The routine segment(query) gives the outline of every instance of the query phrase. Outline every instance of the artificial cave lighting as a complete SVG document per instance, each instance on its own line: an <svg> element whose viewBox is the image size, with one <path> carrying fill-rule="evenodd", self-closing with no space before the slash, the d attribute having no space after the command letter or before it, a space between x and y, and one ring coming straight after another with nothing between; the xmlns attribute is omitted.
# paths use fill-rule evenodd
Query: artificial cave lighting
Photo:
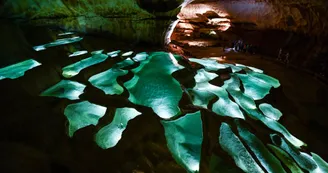
<svg viewBox="0 0 328 173"><path fill-rule="evenodd" d="M328 150L326 146L328 139L325 134L328 129L328 81L328 0L5 0L0 2L0 44L0 81L2 105L0 152L3 156L0 173L29 172L138 173L328 173Z"/></svg>
<svg viewBox="0 0 328 173"><path fill-rule="evenodd" d="M86 86L85 85L74 81L67 80L63 80L41 93L41 96L48 96L52 97L65 98L71 100L78 100L80 95L84 93L83 92Z"/></svg>
<svg viewBox="0 0 328 173"><path fill-rule="evenodd" d="M24 76L25 72L36 67L41 65L42 64L32 59L29 59L6 67L2 68L0 68L0 80L7 78L11 79L15 79Z"/></svg>
<svg viewBox="0 0 328 173"><path fill-rule="evenodd" d="M100 118L104 116L107 109L106 107L101 106L94 104L91 103L87 101L83 101L83 102L72 104L69 105L65 108L64 113L67 118L69 122L69 131L68 133L70 137L72 137L76 131L87 126L92 125L97 125Z"/></svg>
<svg viewBox="0 0 328 173"><path fill-rule="evenodd" d="M81 41L84 38L80 37L71 37L73 38L68 38L58 39L53 42L47 44L36 46L35 46L32 48L36 51L41 51L46 49L52 47L63 45L69 44Z"/></svg>
<svg viewBox="0 0 328 173"><path fill-rule="evenodd" d="M225 119L217 125L220 129L216 142L234 161L238 168L246 172L284 172L288 169L293 172L301 172L303 168L311 173L325 173L328 164L318 155L301 151L307 145L290 133L279 121L282 116L281 111L268 103L258 102L270 94L270 90L280 86L280 81L266 74L260 69L240 64L235 65L218 62L215 58L202 59L190 58L188 69L192 72L194 84L184 88L172 74L186 70L186 65L182 62L182 57L166 52L141 52L129 57L132 53L124 58L119 50L105 54L99 53L92 56L100 56L101 61L93 61L92 57L76 63L75 70L72 65L70 69L76 73L96 63L102 63L108 57L120 56L119 61L103 72L91 76L88 80L91 86L102 90L104 95L116 95L112 98L128 96L125 100L133 107L117 108L110 123L104 126L97 121L107 118L106 112L107 108L88 101L80 101L68 105L64 111L69 123L68 134L71 138L75 132L92 125L99 131L94 134L97 145L104 149L115 148L122 138L129 121L144 113L132 105L148 106L159 119L164 128L167 145L175 161L188 172L199 172L203 140L203 121L202 116L210 116L202 111L196 111L184 113L180 106L183 93L186 94L195 108L207 109L217 116L232 120L225 123ZM63 80L42 93L41 96L49 96L74 100L80 100L79 96L84 93L85 85L73 81ZM271 135L272 144L265 144L257 134L262 132L250 130L247 125L252 118L252 127L261 126L277 133L279 135ZM119 81L130 72L134 75L125 82ZM211 82L221 79L222 85L215 85ZM229 76L222 80L222 75ZM112 110L107 113L112 115Z"/></svg>

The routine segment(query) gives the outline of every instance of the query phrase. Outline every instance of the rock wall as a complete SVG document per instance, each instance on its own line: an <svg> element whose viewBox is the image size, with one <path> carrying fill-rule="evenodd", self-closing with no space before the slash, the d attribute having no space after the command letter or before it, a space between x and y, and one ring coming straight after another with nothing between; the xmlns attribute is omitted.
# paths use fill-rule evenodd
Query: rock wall
<svg viewBox="0 0 328 173"><path fill-rule="evenodd" d="M242 38L246 35L252 35L247 39L251 42L259 42L256 40L259 36L265 39L261 41L274 42L275 49L271 50L276 53L278 48L285 47L293 49L294 43L290 43L289 35L297 36L298 40L304 38L302 42L303 45L307 44L307 40L312 39L311 46L314 47L322 47L325 39L328 35L327 23L328 13L328 1L318 0L288 0L284 1L280 0L195 0L182 9L178 16L181 21L190 21L204 23L208 19L200 17L205 15L209 12L214 12L218 14L221 19L228 18L231 23L231 28L235 34ZM273 37L270 36L273 30L279 32L274 32ZM272 43L271 46L267 46L266 48L272 48ZM289 44L293 44L290 46L286 46Z"/></svg>
<svg viewBox="0 0 328 173"><path fill-rule="evenodd" d="M256 24L259 29L276 29L288 31L294 31L296 32L314 35L323 34L327 35L328 32L327 27L327 22L328 14L327 10L328 6L328 1L320 0L234 0L230 1L224 0L217 0L213 2L213 0L196 0L181 11L184 13L189 13L186 11L203 11L207 9L211 9L225 13L231 18L232 22L239 22L252 23Z"/></svg>
<svg viewBox="0 0 328 173"><path fill-rule="evenodd" d="M240 39L249 44L258 45L260 54L273 58L277 58L280 47L285 54L288 52L290 56L289 59L290 64L302 69L308 70L317 75L328 77L328 49L327 45L328 35L327 21L328 17L328 1L318 0L265 0L212 0L195 0L180 11L179 18L183 20L204 20L199 17L203 15L207 12L212 11L221 14L221 18L229 18L231 22L231 26L229 30L220 34L228 36L228 42L234 41Z"/></svg>
<svg viewBox="0 0 328 173"><path fill-rule="evenodd" d="M90 0L83 0L79 1L75 0L67 0L69 1L59 0L6 0L2 9L2 16L19 17L25 17L30 19L47 18L58 18L62 17L83 16L93 16L98 15L112 17L117 17L128 16L137 18L138 17L151 17L152 15L140 8L135 0L126 0L122 1L118 0L98 0L94 1Z"/></svg>
<svg viewBox="0 0 328 173"><path fill-rule="evenodd" d="M164 1L154 0L70 0L7 0L1 3L3 3L0 8L0 17L5 18L9 18L23 20L33 25L50 26L59 27L68 30L89 33L100 33L109 35L113 39L126 40L130 42L138 42L136 41L147 42L153 44L162 44L166 30L181 9L177 8L185 1L181 0L166 0ZM155 7L152 9L149 7ZM156 18L162 18L159 20Z"/></svg>
<svg viewBox="0 0 328 173"><path fill-rule="evenodd" d="M0 5L0 17L5 18L24 19L28 19L32 24L58 26L65 29L86 32L105 32L114 37L120 39L126 39L130 41L137 40L148 42L154 44L163 43L166 30L180 11L181 4L186 5L193 2L181 10L183 14L188 14L191 18L197 13L209 9L222 12L231 18L233 23L254 23L260 29L275 29L309 34L322 35L327 35L328 31L326 28L328 15L327 8L328 2L323 0L219 0L118 0L4 0Z"/></svg>

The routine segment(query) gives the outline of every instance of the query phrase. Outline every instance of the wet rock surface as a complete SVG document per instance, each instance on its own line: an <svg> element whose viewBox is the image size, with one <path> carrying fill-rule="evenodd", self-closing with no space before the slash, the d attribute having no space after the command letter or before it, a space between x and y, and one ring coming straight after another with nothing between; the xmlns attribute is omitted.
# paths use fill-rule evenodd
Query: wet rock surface
<svg viewBox="0 0 328 173"><path fill-rule="evenodd" d="M115 148L103 150L94 143L94 135L99 129L92 126L81 129L70 139L67 135L68 123L63 113L66 106L77 102L55 98L37 97L41 92L62 80L62 68L89 56L83 55L70 60L67 56L78 50L88 50L89 52L102 49L107 52L119 49L125 52L132 50L136 52L163 50L159 46L149 47L149 44L161 44L166 30L172 19L179 11L177 1L171 2L147 1L112 1L110 5L105 1L94 2L88 1L55 1L47 3L35 0L24 3L17 1L5 1L0 12L1 16L19 19L31 19L28 24L3 20L0 27L1 35L0 68L32 57L43 64L40 67L27 72L24 77L16 80L0 80L0 88L2 92L1 121L0 131L1 141L1 166L5 172L88 172L92 173L103 172L186 172L183 168L176 163L167 147L163 128L158 119L151 110L142 107L146 114L131 121L120 142ZM243 54L228 54L222 51L222 46L228 45L235 39L242 38L252 43L261 45L261 53L274 56L281 47L290 52L292 64L308 64L314 69L318 69L318 62L324 59L327 51L325 39L325 22L326 18L325 3L320 1L305 1L300 2L292 1L273 1L268 3L244 1L222 2L217 6L220 10L207 9L200 13L190 12L191 17L183 17L176 28L177 32L172 35L174 45L169 45L181 54L190 57L226 56L228 61L241 63L260 68L281 81L282 87L274 90L265 100L281 110L284 114L281 121L292 133L308 144L308 150L317 153L327 160L328 155L324 144L328 142L325 137L327 117L327 86L309 75L257 57ZM110 109L99 123L103 125L107 124L114 118L114 107L124 107L128 103L124 100L105 96L101 90L92 88L91 84L87 84L87 92L80 97L106 106ZM80 43L36 52L31 47L48 43L58 38L58 28L75 31L84 38ZM201 163L201 171L208 170L209 156L210 150L225 159L222 164L236 172L234 161L215 144L211 143L209 149L202 149L206 159ZM86 82L92 75L102 72L117 62L110 60L84 70L73 79L80 82ZM217 25L208 24L210 19L224 17L218 12L222 9L230 15L232 29L223 34L218 30ZM211 134L205 138L205 143L216 140L220 119L204 121ZM264 143L271 140L261 133L271 133L264 126L253 128L253 122L250 127ZM183 74L172 74L185 86L193 86L186 74L193 72L186 69ZM216 81L220 87L229 76L228 72L220 72L222 80ZM189 9L198 9L197 3L207 4L197 0ZM187 96L183 95L181 103L188 103ZM183 111L192 112L193 108L185 107ZM154 10L149 7L150 4L155 6ZM203 48L198 47L204 41ZM130 75L122 80L129 80ZM193 40L195 46L189 45ZM142 46L145 41L148 46ZM165 17L160 20L154 18ZM263 30L268 28L276 30Z"/></svg>
<svg viewBox="0 0 328 173"><path fill-rule="evenodd" d="M147 42L151 44L162 44L163 42L164 33L170 24L172 19L174 19L179 11L179 6L184 1L176 0L159 1L157 0L132 0L122 1L118 0L108 1L104 0L90 1L87 0L79 1L74 0L70 1L64 1L60 0L47 2L41 0L19 1L21 0L12 1L8 1L1 2L4 4L0 7L0 16L6 18L11 18L20 21L27 22L34 25L61 28L67 30L88 33L106 35L112 39L123 40L134 42ZM165 18L160 20L156 20L157 17Z"/></svg>
<svg viewBox="0 0 328 173"><path fill-rule="evenodd" d="M167 147L163 128L157 116L149 108L137 107L143 110L144 115L136 118L130 122L121 140L116 147L106 150L101 149L94 141L94 134L98 131L98 127L91 126L81 129L70 139L67 134L68 128L67 121L63 113L66 106L77 102L56 98L38 96L41 92L62 80L61 71L62 67L89 56L84 55L80 57L68 58L68 56L77 49L92 51L102 49L107 52L119 49L125 52L132 50L136 52L144 51L145 47L140 48L117 43L107 39L85 35L83 40L77 44L55 47L38 52L31 51L35 59L42 63L40 67L27 72L24 77L16 80L7 79L0 81L0 86L5 103L1 108L1 123L2 149L7 152L0 158L5 161L3 166L4 170L15 172L29 171L34 172L131 172L185 172L185 170L174 161ZM323 95L327 93L325 85L319 83L311 77L300 76L297 72L255 57L238 54L236 55L227 55L229 60L260 68L281 81L282 88L273 90L265 101L271 103L283 112L282 122L291 132L308 144L309 150L319 154L324 158L328 158L324 147L326 140L323 136L326 129L323 121L327 105ZM87 84L87 91L80 97L105 106L110 109L99 123L106 126L113 119L114 113L114 107L122 107L127 106L127 100L104 96L103 92ZM53 38L57 37L58 31L40 27L19 26L21 34L28 43L26 48L32 48L28 45L36 45L43 44L53 41ZM82 71L73 80L84 82L91 76L107 69L116 62L110 60ZM210 150L226 160L221 164L235 167L233 160L214 143L210 143L210 148L203 148L206 158L210 157ZM216 125L223 120L214 118L203 121L211 133L205 137L205 141L216 141L219 126ZM269 142L268 136L263 135L271 132L263 126L257 126L255 122L250 122L250 129L264 142ZM186 78L185 72L194 73L188 69L172 75L185 86L193 86L191 78ZM221 80L228 80L230 71L220 71ZM205 160L201 165L201 171L209 169L206 165L210 160ZM21 55L15 55L16 61L23 60L27 56ZM183 96L180 105L188 104L188 99ZM192 113L194 108L183 107L183 111ZM307 92L297 86L306 84ZM29 162L19 163L22 157L26 158ZM10 49L1 51L5 53L10 54ZM160 50L159 48L148 49L149 51ZM217 85L224 85L220 80ZM128 78L121 78L125 82ZM231 124L230 120L223 119ZM16 31L10 30L10 32L16 33ZM210 112L204 115L212 115ZM15 42L19 42L20 38Z"/></svg>
<svg viewBox="0 0 328 173"><path fill-rule="evenodd" d="M197 18L197 14L205 13L208 11L213 11L224 14L230 18L233 24L247 23L252 24L258 29L274 29L314 35L327 35L326 22L327 24L327 2L323 0L318 0L312 1L308 0L296 1L292 0L284 1L265 1L243 0L236 0L232 1L222 0L215 1L211 0L197 0L193 1L187 0L128 0L124 1L114 0L109 2L104 0L91 1L87 0L79 1L74 0L66 1L59 0L46 2L39 0L22 1L20 0L8 0L2 2L2 6L0 9L0 16L17 20L29 21L34 24L45 26L53 26L75 31L108 34L116 38L130 40L137 40L153 43L161 44L166 30L172 21L180 11L190 18ZM213 14L208 13L209 17L214 17ZM141 29L148 32L140 32ZM184 8L180 9L181 3ZM154 20L157 18L161 18L161 20ZM183 18L187 16L179 16ZM151 35L143 34L147 33Z"/></svg>
<svg viewBox="0 0 328 173"><path fill-rule="evenodd" d="M203 11L207 9L213 9L216 11L220 11L228 14L233 22L240 23L238 22L254 23L258 28L269 29L277 29L287 31L294 31L302 33L309 33L315 35L327 34L325 30L325 26L327 14L327 2L319 0L309 1L311 0L304 0L270 1L236 0L232 1L222 0L215 1L197 0L193 2L181 12L193 9L202 9Z"/></svg>

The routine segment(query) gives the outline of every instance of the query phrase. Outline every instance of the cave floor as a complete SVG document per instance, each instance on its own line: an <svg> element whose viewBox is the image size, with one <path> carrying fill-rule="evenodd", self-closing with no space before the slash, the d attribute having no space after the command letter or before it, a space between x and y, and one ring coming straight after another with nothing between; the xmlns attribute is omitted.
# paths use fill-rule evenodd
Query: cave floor
<svg viewBox="0 0 328 173"><path fill-rule="evenodd" d="M328 158L328 152L325 148L325 143L328 143L328 138L324 135L328 130L327 124L328 120L328 85L315 76L300 69L293 68L281 62L275 60L275 57L266 57L259 55L246 53L236 52L230 48L225 48L224 52L222 47L188 47L183 49L183 50L188 52L189 56L200 58L205 57L215 57L219 59L221 63L235 63L242 64L262 69L267 74L280 80L281 85L278 89L282 91L283 95L269 94L269 100L277 105L278 109L282 111L283 115L281 122L284 126L290 129L291 133L299 137L309 144L309 149L315 151L322 153L323 157Z"/></svg>
<svg viewBox="0 0 328 173"><path fill-rule="evenodd" d="M0 93L4 102L1 106L1 123L0 129L1 143L0 152L8 156L3 164L9 165L16 169L28 172L47 172L48 166L53 170L59 170L59 172L101 172L109 168L116 170L133 169L138 164L147 164L148 160L142 155L150 155L151 161L158 163L156 168L151 168L163 173L173 169L177 172L185 172L181 168L177 167L166 146L163 129L157 119L151 116L143 116L132 121L131 128L125 133L125 139L116 151L112 150L105 151L101 149L93 142L92 135L96 129L91 127L83 129L81 133L70 140L66 134L67 126L63 111L66 105L72 102L55 98L37 97L40 93L62 79L61 68L89 56L84 55L72 58L67 58L68 54L72 52L73 47L63 46L31 54L36 60L40 61L43 65L27 72L24 77L14 80L0 80ZM260 56L230 52L223 52L221 47L212 47L210 48L202 48L190 53L196 57L215 57L226 56L226 63L240 63L262 69L265 73L278 79L281 83L280 92L273 91L266 98L270 103L274 103L283 114L281 122L293 134L308 144L309 150L318 154L328 160L328 150L324 149L328 140L325 134L328 130L326 123L328 119L327 115L328 109L328 87L310 75L301 71L289 68L284 65ZM81 41L82 47L75 47L88 50L89 52L103 49L106 44L105 52L120 49L120 45L110 42L106 39L87 36ZM26 31L29 35L26 41L30 45L37 45L46 43L52 40L49 32L42 29L33 31L34 35ZM102 66L97 66L81 73L75 80L86 80L91 75L102 71L107 68L109 64ZM141 140L133 133L136 128L144 138L142 143L137 142ZM134 52L148 51L137 47ZM27 160L26 163L20 163L16 166L19 160ZM46 37L34 37L38 34L44 34ZM132 50L122 46L124 51ZM88 94L98 96L96 92ZM108 158L109 154L117 156ZM160 157L153 154L160 153ZM8 64L13 62L4 62Z"/></svg>

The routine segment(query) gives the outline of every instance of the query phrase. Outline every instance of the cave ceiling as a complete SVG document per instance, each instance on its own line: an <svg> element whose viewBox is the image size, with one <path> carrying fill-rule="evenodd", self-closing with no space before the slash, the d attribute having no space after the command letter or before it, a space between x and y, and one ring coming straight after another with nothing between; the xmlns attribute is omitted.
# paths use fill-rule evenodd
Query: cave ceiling
<svg viewBox="0 0 328 173"><path fill-rule="evenodd" d="M67 30L87 32L100 31L108 31L119 38L132 39L137 39L149 42L160 42L163 38L163 33L178 14L185 13L193 13L196 17L196 13L203 13L210 11L226 14L234 26L241 24L250 24L256 26L257 29L274 29L301 33L313 35L326 35L327 31L326 26L328 15L327 9L328 5L328 1L322 0L123 0L84 0L80 1L74 0L56 0L52 1L34 0L22 1L24 0L4 0L0 6L0 17L4 18L21 19L26 19L38 25L51 25L58 26ZM127 28L126 31L122 31L118 28ZM155 20L159 17L166 20ZM143 33L150 33L148 36Z"/></svg>

